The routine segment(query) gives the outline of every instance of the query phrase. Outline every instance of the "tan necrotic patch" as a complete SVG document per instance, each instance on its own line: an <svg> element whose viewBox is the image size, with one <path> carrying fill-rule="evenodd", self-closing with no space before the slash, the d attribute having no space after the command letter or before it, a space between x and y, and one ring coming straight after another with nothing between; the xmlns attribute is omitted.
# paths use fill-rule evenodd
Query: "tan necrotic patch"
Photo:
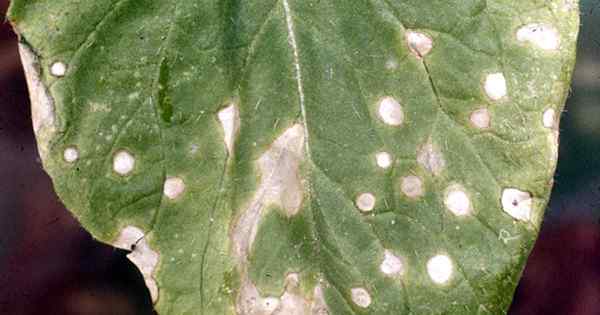
<svg viewBox="0 0 600 315"><path fill-rule="evenodd" d="M114 242L112 246L126 250L131 251L127 256L130 261L135 264L140 271L144 279L146 285L149 290L152 300L155 304L158 299L159 289L153 274L159 262L159 254L150 247L146 239L143 231L137 227L133 226L126 226L120 233L116 240Z"/></svg>
<svg viewBox="0 0 600 315"><path fill-rule="evenodd" d="M239 113L238 109L236 105L232 103L218 112L218 118L221 124L224 134L224 142L230 155L234 152L233 151L235 141L235 137L239 129L240 123Z"/></svg>
<svg viewBox="0 0 600 315"><path fill-rule="evenodd" d="M56 130L56 122L54 101L51 97L46 87L42 81L40 73L40 67L37 56L29 47L24 44L19 44L19 50L28 86L31 104L31 111L33 127L37 140L39 152L42 157L48 156L48 144Z"/></svg>
<svg viewBox="0 0 600 315"><path fill-rule="evenodd" d="M304 125L296 124L286 130L274 141L269 149L261 155L257 163L260 175L260 185L246 208L240 211L241 215L233 227L232 233L233 253L238 265L238 270L241 276L241 287L236 304L237 313L245 315L280 314L279 310L288 310L294 314L292 310L298 304L296 295L288 292L279 298L265 298L261 297L256 287L250 280L248 274L248 256L256 236L258 227L264 211L268 205L274 205L283 210L286 216L290 217L296 215L301 208L304 192L302 181L300 177L300 166L304 159L305 138ZM272 308L275 302L277 300L277 306ZM287 281L293 281L291 277Z"/></svg>

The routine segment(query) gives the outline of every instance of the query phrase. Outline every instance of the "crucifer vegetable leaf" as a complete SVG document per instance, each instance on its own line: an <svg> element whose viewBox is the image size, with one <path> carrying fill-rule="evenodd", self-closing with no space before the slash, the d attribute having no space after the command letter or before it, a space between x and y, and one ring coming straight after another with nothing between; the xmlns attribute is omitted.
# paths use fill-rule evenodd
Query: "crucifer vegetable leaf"
<svg viewBox="0 0 600 315"><path fill-rule="evenodd" d="M221 0L115 0L109 1L13 0L8 16L20 37L20 47L30 87L34 126L43 163L64 203L96 239L131 251L128 257L139 267L159 314L293 314L498 314L507 312L517 281L538 232L550 191L557 156L558 120L568 91L578 28L578 8L575 0L463 0L441 1L405 0Z"/></svg>

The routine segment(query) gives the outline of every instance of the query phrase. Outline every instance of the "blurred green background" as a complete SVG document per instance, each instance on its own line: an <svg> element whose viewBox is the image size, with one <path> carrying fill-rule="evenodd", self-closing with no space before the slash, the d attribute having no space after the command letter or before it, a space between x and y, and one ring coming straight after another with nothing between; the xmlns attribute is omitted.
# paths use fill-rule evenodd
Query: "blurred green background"
<svg viewBox="0 0 600 315"><path fill-rule="evenodd" d="M149 295L137 270L125 257L125 252L97 243L79 225L57 199L49 179L42 169L38 158L33 136L26 88L16 48L16 38L7 22L0 24L0 315L36 315L40 314L81 315L139 315L152 314ZM509 315L600 315L600 0L581 0L582 27L578 47L578 59L571 90L566 109L562 116L560 154L556 182L540 237L529 260ZM0 12L3 16L8 4L8 0L0 0Z"/></svg>

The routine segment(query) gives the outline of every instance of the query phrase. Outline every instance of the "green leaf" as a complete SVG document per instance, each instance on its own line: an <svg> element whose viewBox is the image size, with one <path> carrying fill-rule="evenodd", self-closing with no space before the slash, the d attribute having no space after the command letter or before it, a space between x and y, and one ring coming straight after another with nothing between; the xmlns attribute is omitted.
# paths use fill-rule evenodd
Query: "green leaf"
<svg viewBox="0 0 600 315"><path fill-rule="evenodd" d="M557 154L558 119L568 91L578 27L578 9L575 0L464 0L444 1L394 0L132 1L14 0L8 15L21 39L21 50L30 85L35 129L43 162L66 206L98 240L132 250L128 257L141 269L159 314L497 314L506 312L517 282L538 231L551 187Z"/></svg>

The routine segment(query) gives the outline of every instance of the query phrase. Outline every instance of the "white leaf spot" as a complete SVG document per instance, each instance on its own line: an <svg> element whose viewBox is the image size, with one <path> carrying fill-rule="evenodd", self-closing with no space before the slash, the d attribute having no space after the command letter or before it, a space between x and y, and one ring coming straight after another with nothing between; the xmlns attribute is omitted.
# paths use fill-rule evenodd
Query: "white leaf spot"
<svg viewBox="0 0 600 315"><path fill-rule="evenodd" d="M397 69L399 65L395 58L390 58L385 64L385 69L389 70L393 70Z"/></svg>
<svg viewBox="0 0 600 315"><path fill-rule="evenodd" d="M364 212L368 212L373 210L375 206L376 200L375 196L371 193L362 193L357 197L355 202L357 207L362 211Z"/></svg>
<svg viewBox="0 0 600 315"><path fill-rule="evenodd" d="M401 183L400 187L402 192L408 197L414 199L418 198L422 196L424 192L423 183L419 177L412 175L401 178Z"/></svg>
<svg viewBox="0 0 600 315"><path fill-rule="evenodd" d="M351 298L354 303L358 306L362 308L366 308L369 307L372 302L372 299L369 293L363 288L352 288L351 291Z"/></svg>
<svg viewBox="0 0 600 315"><path fill-rule="evenodd" d="M384 250L384 259L380 266L380 270L386 275L391 276L398 275L403 273L404 269L403 263L400 257L396 256L389 250Z"/></svg>
<svg viewBox="0 0 600 315"><path fill-rule="evenodd" d="M380 152L376 154L376 161L378 166L385 169L390 167L392 164L392 157L389 153L385 152Z"/></svg>
<svg viewBox="0 0 600 315"><path fill-rule="evenodd" d="M418 153L417 158L417 162L424 168L431 173L436 176L440 175L442 171L446 164L442 154L431 142L424 144Z"/></svg>
<svg viewBox="0 0 600 315"><path fill-rule="evenodd" d="M120 175L127 175L133 171L135 164L135 158L128 151L124 150L120 150L114 155L113 160L113 170Z"/></svg>
<svg viewBox="0 0 600 315"><path fill-rule="evenodd" d="M66 74L67 68L67 66L62 62L55 62L51 65L50 69L50 73L54 76L58 77L62 77Z"/></svg>
<svg viewBox="0 0 600 315"><path fill-rule="evenodd" d="M437 284L444 284L448 282L452 276L454 267L453 263L449 257L445 255L438 255L431 258L427 263L427 271L432 281Z"/></svg>
<svg viewBox="0 0 600 315"><path fill-rule="evenodd" d="M555 127L556 116L556 112L554 109L550 108L551 109L547 109L543 114L543 123L544 127L549 128L551 129Z"/></svg>
<svg viewBox="0 0 600 315"><path fill-rule="evenodd" d="M228 150L229 154L231 155L233 151L233 146L235 141L235 137L240 125L239 117L239 113L237 108L235 104L231 104L218 112L218 118L222 126L224 133L224 141Z"/></svg>
<svg viewBox="0 0 600 315"><path fill-rule="evenodd" d="M379 103L378 113L381 120L386 124L393 126L399 126L403 123L404 117L402 106L392 97L387 96L381 99Z"/></svg>
<svg viewBox="0 0 600 315"><path fill-rule="evenodd" d="M79 156L79 152L77 148L72 146L67 148L66 148L63 153L63 157L66 162L71 163L72 163L78 160Z"/></svg>
<svg viewBox="0 0 600 315"><path fill-rule="evenodd" d="M418 58L422 58L430 52L433 46L432 39L428 36L426 34L414 31L406 31L406 38L409 48L414 55Z"/></svg>
<svg viewBox="0 0 600 315"><path fill-rule="evenodd" d="M530 220L533 203L532 197L530 193L513 188L508 188L503 190L501 201L502 207L504 211L517 220L526 221Z"/></svg>
<svg viewBox="0 0 600 315"><path fill-rule="evenodd" d="M463 187L459 185L453 185L447 189L447 190L444 202L446 206L450 212L457 216L465 216L471 214L471 204L470 200Z"/></svg>
<svg viewBox="0 0 600 315"><path fill-rule="evenodd" d="M181 195L184 191L185 189L185 185L184 180L178 177L170 177L166 179L164 183L163 190L164 195L170 199L175 199Z"/></svg>
<svg viewBox="0 0 600 315"><path fill-rule="evenodd" d="M470 120L473 126L479 129L485 129L489 128L491 119L490 116L489 110L486 108L482 108L472 112L470 116Z"/></svg>
<svg viewBox="0 0 600 315"><path fill-rule="evenodd" d="M496 101L501 99L507 95L507 86L505 76L501 73L492 73L487 76L485 81L484 88L486 93L490 99Z"/></svg>
<svg viewBox="0 0 600 315"><path fill-rule="evenodd" d="M117 239L113 244L113 246L119 248L132 251L127 256L130 261L135 264L142 274L146 285L150 292L152 300L155 304L158 298L158 287L154 278L153 277L153 273L159 261L159 254L151 249L145 238L145 236L141 229L133 226L126 226L120 233Z"/></svg>
<svg viewBox="0 0 600 315"><path fill-rule="evenodd" d="M560 45L560 37L558 31L554 27L547 25L543 24L533 23L534 24L529 24L522 27L518 30L516 36L518 41L523 42L529 42L540 48L544 50L557 50Z"/></svg>

